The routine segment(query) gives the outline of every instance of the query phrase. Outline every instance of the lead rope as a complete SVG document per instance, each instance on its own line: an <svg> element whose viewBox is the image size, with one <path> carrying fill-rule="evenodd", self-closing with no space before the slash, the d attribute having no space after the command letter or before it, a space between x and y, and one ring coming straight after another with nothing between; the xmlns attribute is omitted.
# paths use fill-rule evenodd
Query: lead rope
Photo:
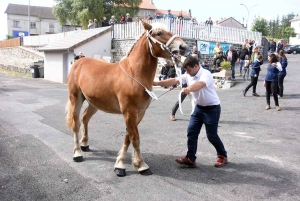
<svg viewBox="0 0 300 201"><path fill-rule="evenodd" d="M192 110L190 114L188 115L184 114L182 110L181 98L181 94L182 94L180 90L178 97L179 105L179 109L182 115L187 116L189 116L193 114L195 106L195 104L192 98L191 94L188 94L189 98L191 102ZM181 72L181 69L178 67L176 61L175 63L175 59L173 55L172 56L172 60L175 66L177 76L180 83L180 86L182 86L182 79L181 74L182 76Z"/></svg>

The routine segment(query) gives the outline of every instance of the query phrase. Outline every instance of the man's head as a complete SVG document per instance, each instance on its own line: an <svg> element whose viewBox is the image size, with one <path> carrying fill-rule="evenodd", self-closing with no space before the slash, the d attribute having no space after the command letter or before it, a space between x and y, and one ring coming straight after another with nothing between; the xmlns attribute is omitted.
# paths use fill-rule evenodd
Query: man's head
<svg viewBox="0 0 300 201"><path fill-rule="evenodd" d="M199 58L198 59L198 54L193 53L193 54L190 55L198 60Z"/></svg>
<svg viewBox="0 0 300 201"><path fill-rule="evenodd" d="M171 12L170 8L168 11L169 15Z"/></svg>
<svg viewBox="0 0 300 201"><path fill-rule="evenodd" d="M126 17L129 18L130 16L129 12L128 14L127 12Z"/></svg>
<svg viewBox="0 0 300 201"><path fill-rule="evenodd" d="M97 22L97 19L94 19L94 22Z"/></svg>
<svg viewBox="0 0 300 201"><path fill-rule="evenodd" d="M233 51L233 46L231 44L229 47L230 52L231 51Z"/></svg>
<svg viewBox="0 0 300 201"><path fill-rule="evenodd" d="M188 74L192 76L195 76L200 68L199 65L198 60L192 56L188 56L185 60L183 64L183 66L185 69L187 73Z"/></svg>
<svg viewBox="0 0 300 201"><path fill-rule="evenodd" d="M113 15L112 14L111 19L115 19L115 16Z"/></svg>
<svg viewBox="0 0 300 201"><path fill-rule="evenodd" d="M203 61L202 64L204 66L208 65L207 64L207 61Z"/></svg>
<svg viewBox="0 0 300 201"><path fill-rule="evenodd" d="M220 46L220 42L218 42L216 44L218 48Z"/></svg>
<svg viewBox="0 0 300 201"><path fill-rule="evenodd" d="M104 15L103 20L107 20L107 19Z"/></svg>
<svg viewBox="0 0 300 201"><path fill-rule="evenodd" d="M197 46L193 46L193 50L195 53L198 49L197 48Z"/></svg>

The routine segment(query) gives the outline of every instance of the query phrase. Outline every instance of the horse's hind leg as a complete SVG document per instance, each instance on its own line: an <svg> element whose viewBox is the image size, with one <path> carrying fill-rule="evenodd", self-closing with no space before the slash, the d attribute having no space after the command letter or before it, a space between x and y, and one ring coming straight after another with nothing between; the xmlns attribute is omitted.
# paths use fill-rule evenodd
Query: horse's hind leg
<svg viewBox="0 0 300 201"><path fill-rule="evenodd" d="M80 122L79 118L80 114L80 110L82 106L83 101L83 97L81 93L80 92L75 95L73 94L69 94L69 100L66 107L67 113L66 119L67 121L67 127L70 129L72 129L74 136L74 152L73 159L75 162L79 162L83 161L83 159L80 148L79 147L79 137L78 137L80 126Z"/></svg>
<svg viewBox="0 0 300 201"><path fill-rule="evenodd" d="M87 108L84 111L82 115L82 137L80 141L81 143L81 150L84 152L90 151L88 141L88 123L91 118L98 110L90 104L89 104Z"/></svg>

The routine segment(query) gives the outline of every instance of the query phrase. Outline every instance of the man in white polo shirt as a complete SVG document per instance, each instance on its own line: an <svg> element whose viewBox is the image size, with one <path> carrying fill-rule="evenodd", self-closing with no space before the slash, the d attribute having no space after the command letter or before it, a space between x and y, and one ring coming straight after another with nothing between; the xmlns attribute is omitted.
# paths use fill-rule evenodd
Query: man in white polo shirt
<svg viewBox="0 0 300 201"><path fill-rule="evenodd" d="M181 76L182 84L186 83L188 87L182 89L181 93L187 94L191 93L193 100L196 104L194 111L190 118L188 127L187 132L187 136L188 140L187 142L188 150L186 155L182 158L176 159L176 162L183 165L187 165L189 167L196 167L196 159L198 136L200 133L201 128L204 123L208 139L215 148L217 152L217 160L214 166L216 167L220 167L227 163L227 153L225 149L223 144L218 135L218 124L220 116L221 111L220 102L219 98L214 88L214 83L213 78L211 73L200 66L197 59L192 57L193 56L188 56L184 62L183 66L187 72ZM156 82L155 80L153 83L154 86L169 86L177 84L180 84L179 78L172 78L165 80Z"/></svg>

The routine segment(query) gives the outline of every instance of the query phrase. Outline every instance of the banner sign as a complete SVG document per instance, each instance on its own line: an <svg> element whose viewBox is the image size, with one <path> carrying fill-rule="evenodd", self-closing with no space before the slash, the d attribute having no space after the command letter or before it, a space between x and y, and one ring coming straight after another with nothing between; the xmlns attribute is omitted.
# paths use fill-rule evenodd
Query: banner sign
<svg viewBox="0 0 300 201"><path fill-rule="evenodd" d="M199 41L197 41L197 45L198 49L201 53L202 54L206 54L213 55L213 51L216 45L216 42ZM229 50L229 46L233 44L224 43L220 43L220 45L223 49L223 52L227 52L225 51Z"/></svg>

